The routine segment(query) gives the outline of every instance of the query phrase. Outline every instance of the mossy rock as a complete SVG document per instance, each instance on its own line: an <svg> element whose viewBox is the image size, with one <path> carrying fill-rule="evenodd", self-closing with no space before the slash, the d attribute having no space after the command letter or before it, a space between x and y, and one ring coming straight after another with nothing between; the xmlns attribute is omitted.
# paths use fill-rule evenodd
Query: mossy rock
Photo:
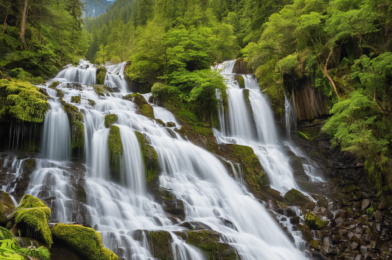
<svg viewBox="0 0 392 260"><path fill-rule="evenodd" d="M155 119L156 122L162 126L164 127L167 125L160 119Z"/></svg>
<svg viewBox="0 0 392 260"><path fill-rule="evenodd" d="M112 90L106 86L104 85L93 85L94 91L95 91L97 95L101 96L105 96L106 95L110 93L108 92L112 92Z"/></svg>
<svg viewBox="0 0 392 260"><path fill-rule="evenodd" d="M7 116L11 116L19 121L22 121L36 123L42 123L44 119L46 113L49 109L49 104L47 101L47 96L46 96L40 92L40 88L35 86L28 82L0 79L0 110L1 108L0 120Z"/></svg>
<svg viewBox="0 0 392 260"><path fill-rule="evenodd" d="M134 102L137 106L137 113L145 116L152 119L155 119L154 114L154 112L152 106L148 104L148 103L142 95L138 93L134 93L136 94L130 94L123 97L123 99L128 100Z"/></svg>
<svg viewBox="0 0 392 260"><path fill-rule="evenodd" d="M293 188L294 189L292 189L286 193L284 197L285 201L291 204L298 205L303 205L309 202L309 199L299 191Z"/></svg>
<svg viewBox="0 0 392 260"><path fill-rule="evenodd" d="M106 67L102 66L99 66L96 71L96 84L101 85L105 84L104 83L107 71Z"/></svg>
<svg viewBox="0 0 392 260"><path fill-rule="evenodd" d="M298 223L298 228L302 233L303 239L306 241L311 241L313 239L313 235L309 227L305 225L299 224Z"/></svg>
<svg viewBox="0 0 392 260"><path fill-rule="evenodd" d="M187 243L195 246L203 251L208 257L208 259L215 259L215 256L220 255L219 259L226 260L237 260L237 254L234 248L227 244L221 242L220 234L214 231L203 230L201 231L188 231L188 237L186 241Z"/></svg>
<svg viewBox="0 0 392 260"><path fill-rule="evenodd" d="M72 154L75 155L83 155L84 150L84 146L85 128L84 124L80 122L75 122L71 124L71 144Z"/></svg>
<svg viewBox="0 0 392 260"><path fill-rule="evenodd" d="M71 123L78 122L84 122L83 117L84 119L83 115L76 106L70 105L72 104L65 103L63 107L64 111L66 112Z"/></svg>
<svg viewBox="0 0 392 260"><path fill-rule="evenodd" d="M233 67L233 72L231 73L244 74L250 74L252 73L252 69L248 66L244 58L238 58L235 63Z"/></svg>
<svg viewBox="0 0 392 260"><path fill-rule="evenodd" d="M91 106L95 106L96 102L94 100L88 99L89 103Z"/></svg>
<svg viewBox="0 0 392 260"><path fill-rule="evenodd" d="M7 215L11 213L14 209L15 207L11 198L9 194L3 191L0 191L0 225L5 226L7 222Z"/></svg>
<svg viewBox="0 0 392 260"><path fill-rule="evenodd" d="M73 96L71 97L71 101L72 103L76 103L80 104L81 102L81 96L79 95L77 96Z"/></svg>
<svg viewBox="0 0 392 260"><path fill-rule="evenodd" d="M110 128L112 125L113 124L118 120L118 116L115 114L108 114L106 115L105 116L105 123L104 123L106 128Z"/></svg>
<svg viewBox="0 0 392 260"><path fill-rule="evenodd" d="M103 246L101 237L98 232L91 228L85 227L78 225L72 225L64 224L60 223L55 225L51 230L54 238L56 242L63 244L69 247L75 251L79 255L84 259L89 260L118 260L118 256L108 249Z"/></svg>
<svg viewBox="0 0 392 260"><path fill-rule="evenodd" d="M314 240L309 241L310 244L312 248L316 249L317 251L319 248L319 241L312 239Z"/></svg>
<svg viewBox="0 0 392 260"><path fill-rule="evenodd" d="M240 88L244 89L245 88L245 84L244 77L241 75L236 75L235 78L236 79L238 83Z"/></svg>
<svg viewBox="0 0 392 260"><path fill-rule="evenodd" d="M271 106L274 112L275 117L277 118L281 118L284 116L285 110L285 104L283 88L280 85L274 84L263 90L263 94L265 94L269 99L271 103Z"/></svg>
<svg viewBox="0 0 392 260"><path fill-rule="evenodd" d="M253 117L253 111L250 100L249 95L249 89L243 89L243 92L244 96L247 106L247 107L252 119L252 121L254 124L255 125Z"/></svg>
<svg viewBox="0 0 392 260"><path fill-rule="evenodd" d="M118 126L113 125L110 129L108 138L109 158L110 169L111 175L113 180L118 181L116 182L120 181L120 164L123 152L123 147L121 137L120 130Z"/></svg>
<svg viewBox="0 0 392 260"><path fill-rule="evenodd" d="M160 168L159 167L158 159L158 155L155 149L150 145L148 143L144 137L142 133L135 131L136 136L138 140L140 146L140 150L142 154L143 160L145 166L145 170L146 178L147 183L151 183L157 179Z"/></svg>
<svg viewBox="0 0 392 260"><path fill-rule="evenodd" d="M59 89L55 89L57 93L57 97L62 98L64 97L64 93Z"/></svg>
<svg viewBox="0 0 392 260"><path fill-rule="evenodd" d="M176 124L173 122L169 122L165 125L167 125L167 127L176 127Z"/></svg>
<svg viewBox="0 0 392 260"><path fill-rule="evenodd" d="M46 244L49 249L52 244L52 238L50 230L48 224L51 214L50 208L45 205L42 201L35 197L30 195L24 195L19 205L13 212L9 220L14 230L16 230L18 235L22 237L31 237L33 236L39 240L41 240Z"/></svg>
<svg viewBox="0 0 392 260"><path fill-rule="evenodd" d="M229 144L225 146L231 156L233 156L239 161L240 161L245 168L244 177L248 184L256 191L260 190L261 186L269 185L269 180L268 176L263 169L258 158L251 147L233 144Z"/></svg>
<svg viewBox="0 0 392 260"><path fill-rule="evenodd" d="M154 259L174 259L172 249L172 238L170 233L166 231L152 231L140 230L136 230L133 234L134 239L138 241L142 241L144 236L145 235L147 242L148 240L150 250Z"/></svg>
<svg viewBox="0 0 392 260"><path fill-rule="evenodd" d="M49 88L54 89L58 88L56 87L61 83L59 81L56 81L52 82L49 86Z"/></svg>
<svg viewBox="0 0 392 260"><path fill-rule="evenodd" d="M329 221L325 221L323 220L319 217L315 215L311 212L310 212L306 214L305 219L305 225L307 225L310 229L315 230L319 230L325 227L329 224Z"/></svg>

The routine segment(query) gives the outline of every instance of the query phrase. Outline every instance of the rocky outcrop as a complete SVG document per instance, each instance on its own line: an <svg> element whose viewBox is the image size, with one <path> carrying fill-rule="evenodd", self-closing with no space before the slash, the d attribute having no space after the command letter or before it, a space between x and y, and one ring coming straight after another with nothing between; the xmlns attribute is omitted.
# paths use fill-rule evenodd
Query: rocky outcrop
<svg viewBox="0 0 392 260"><path fill-rule="evenodd" d="M238 58L240 59L237 59L233 68L233 72L231 73L242 74L251 74L252 72L252 70L247 64L243 58Z"/></svg>
<svg viewBox="0 0 392 260"><path fill-rule="evenodd" d="M109 160L110 170L111 174L111 178L115 181L119 183L121 181L120 174L120 164L123 152L123 148L120 131L119 127L115 125L114 125L110 127L110 129L108 138Z"/></svg>
<svg viewBox="0 0 392 260"><path fill-rule="evenodd" d="M154 114L153 108L148 103L143 96L138 93L134 93L136 94L130 94L123 97L123 99L127 100L132 101L137 105L137 113L145 116L152 119L155 119Z"/></svg>
<svg viewBox="0 0 392 260"><path fill-rule="evenodd" d="M103 85L105 80L106 74L107 72L106 67L102 66L98 66L100 67L97 67L96 72L96 84L101 85Z"/></svg>
<svg viewBox="0 0 392 260"><path fill-rule="evenodd" d="M84 117L77 107L67 103L63 102L64 104L63 108L65 112L66 112L70 123L71 137L71 145L72 155L76 157L81 157L84 153L84 129Z"/></svg>
<svg viewBox="0 0 392 260"><path fill-rule="evenodd" d="M147 184L148 184L156 180L158 176L159 170L158 155L153 146L150 145L147 141L143 134L137 131L135 133L139 143L142 156L145 168L146 173L145 173Z"/></svg>

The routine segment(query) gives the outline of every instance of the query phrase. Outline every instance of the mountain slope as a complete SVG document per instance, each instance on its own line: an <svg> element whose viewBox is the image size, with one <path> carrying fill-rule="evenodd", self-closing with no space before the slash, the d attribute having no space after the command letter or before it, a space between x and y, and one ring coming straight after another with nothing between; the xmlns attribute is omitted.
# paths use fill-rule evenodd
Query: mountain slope
<svg viewBox="0 0 392 260"><path fill-rule="evenodd" d="M108 8L114 1L100 0L84 0L85 4L85 8L86 10L85 15L87 15L89 17L96 17L106 13Z"/></svg>

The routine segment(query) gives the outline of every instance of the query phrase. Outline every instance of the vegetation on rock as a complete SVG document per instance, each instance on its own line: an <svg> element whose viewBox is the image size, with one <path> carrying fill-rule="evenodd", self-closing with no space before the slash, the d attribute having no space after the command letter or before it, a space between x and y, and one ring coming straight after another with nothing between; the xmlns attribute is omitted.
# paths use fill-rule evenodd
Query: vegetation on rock
<svg viewBox="0 0 392 260"><path fill-rule="evenodd" d="M92 228L84 227L79 225L57 224L52 228L52 233L54 238L56 242L62 243L71 248L80 255L83 259L92 260L117 260L118 256L108 249L103 246L100 234Z"/></svg>
<svg viewBox="0 0 392 260"><path fill-rule="evenodd" d="M319 230L325 227L329 224L329 221L325 221L323 220L319 217L310 212L306 214L305 219L305 223L310 229L315 230Z"/></svg>
<svg viewBox="0 0 392 260"><path fill-rule="evenodd" d="M138 140L140 147L140 151L141 151L146 173L146 179L147 183L150 183L154 181L158 177L159 169L158 155L154 147L148 144L142 133L135 131L136 136Z"/></svg>
<svg viewBox="0 0 392 260"><path fill-rule="evenodd" d="M118 118L116 114L108 114L106 115L105 116L105 123L104 123L106 128L110 128L112 125L113 124L117 121Z"/></svg>
<svg viewBox="0 0 392 260"><path fill-rule="evenodd" d="M114 125L113 124L110 128L109 132L108 141L109 155L109 159L110 169L113 176L119 176L120 170L120 165L123 152L123 147L121 138L120 129L118 126Z"/></svg>
<svg viewBox="0 0 392 260"><path fill-rule="evenodd" d="M38 239L42 240L49 248L53 244L52 239L51 232L49 228L48 224L51 214L51 209L47 206L40 200L30 195L24 195L19 205L13 212L9 220L11 222L11 226L16 224L16 229L19 236L25 236L30 237L38 235Z"/></svg>
<svg viewBox="0 0 392 260"><path fill-rule="evenodd" d="M106 74L107 72L106 67L102 66L99 66L96 71L97 75L96 73L96 84L99 85L103 85L105 80Z"/></svg>
<svg viewBox="0 0 392 260"><path fill-rule="evenodd" d="M5 225L7 221L7 215L10 214L15 207L13 202L9 194L3 191L0 191L0 225L5 226Z"/></svg>

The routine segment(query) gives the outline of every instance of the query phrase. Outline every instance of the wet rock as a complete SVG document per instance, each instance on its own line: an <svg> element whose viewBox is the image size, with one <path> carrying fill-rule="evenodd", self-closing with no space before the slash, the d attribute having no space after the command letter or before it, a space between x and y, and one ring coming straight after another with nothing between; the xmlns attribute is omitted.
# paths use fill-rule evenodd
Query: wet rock
<svg viewBox="0 0 392 260"><path fill-rule="evenodd" d="M122 156L123 152L123 148L120 131L119 127L115 125L112 125L109 132L108 141L109 155L110 175L112 180L118 183L121 183L125 184L121 178L120 173L120 163Z"/></svg>
<svg viewBox="0 0 392 260"><path fill-rule="evenodd" d="M304 225L299 224L298 227L298 229L302 232L303 238L305 241L309 241L313 239L313 236L309 227Z"/></svg>
<svg viewBox="0 0 392 260"><path fill-rule="evenodd" d="M153 146L149 145L148 142L143 134L137 131L135 133L138 140L140 146L140 150L142 154L143 160L145 167L146 180L148 184L150 184L155 181L156 181L159 173L160 169L158 161L158 155L156 151Z"/></svg>
<svg viewBox="0 0 392 260"><path fill-rule="evenodd" d="M335 221L336 225L338 226L344 223L345 219L344 221L344 218L340 217L338 218L336 218Z"/></svg>
<svg viewBox="0 0 392 260"><path fill-rule="evenodd" d="M348 235L347 236L350 241L358 242L360 241L360 237L356 234L352 232L348 232Z"/></svg>
<svg viewBox="0 0 392 260"><path fill-rule="evenodd" d="M290 223L294 225L298 225L300 222L300 217L299 216L295 216L290 219Z"/></svg>
<svg viewBox="0 0 392 260"><path fill-rule="evenodd" d="M328 236L323 238L321 248L322 248L324 252L329 253L330 251L331 242L330 244L330 239Z"/></svg>
<svg viewBox="0 0 392 260"><path fill-rule="evenodd" d="M49 86L49 88L56 89L57 87L60 83L59 81L56 81L52 82Z"/></svg>
<svg viewBox="0 0 392 260"><path fill-rule="evenodd" d="M374 213L375 217L375 221L378 223L382 221L382 212L379 210L378 210Z"/></svg>
<svg viewBox="0 0 392 260"><path fill-rule="evenodd" d="M235 75L234 78L237 82L240 88L243 89L245 88L245 84L244 77L241 75Z"/></svg>
<svg viewBox="0 0 392 260"><path fill-rule="evenodd" d="M362 210L365 210L370 206L371 202L369 199L364 199L362 202L362 208L361 206Z"/></svg>
<svg viewBox="0 0 392 260"><path fill-rule="evenodd" d="M315 207L315 203L308 198L299 191L295 189L292 189L286 193L284 197L285 201L286 201L291 204L293 204L299 206L303 206L309 209L313 209Z"/></svg>
<svg viewBox="0 0 392 260"><path fill-rule="evenodd" d="M62 85L64 88L68 88L77 90L82 91L83 89L82 85L79 83L65 83Z"/></svg>
<svg viewBox="0 0 392 260"><path fill-rule="evenodd" d="M378 207L379 210L383 210L387 208L388 204L385 202L381 202L379 206Z"/></svg>
<svg viewBox="0 0 392 260"><path fill-rule="evenodd" d="M231 73L242 74L248 74L252 73L252 71L251 69L247 64L243 58L238 58L235 63L233 68L233 72Z"/></svg>
<svg viewBox="0 0 392 260"><path fill-rule="evenodd" d="M160 119L155 119L156 122L162 126L164 127L167 125Z"/></svg>
<svg viewBox="0 0 392 260"><path fill-rule="evenodd" d="M141 242L143 241L143 237L146 237L147 241L148 241L150 250L152 254L152 256L158 259L174 259L173 255L171 243L172 242L172 238L170 233L166 231L154 231L136 230L133 234L134 239Z"/></svg>
<svg viewBox="0 0 392 260"><path fill-rule="evenodd" d="M209 226L203 223L199 222L184 222L178 225L186 228L190 230L212 230Z"/></svg>
<svg viewBox="0 0 392 260"><path fill-rule="evenodd" d="M136 94L130 94L123 97L123 99L132 101L133 102L137 105L137 113L145 116L151 119L155 119L154 114L154 112L152 106L148 104L148 103L142 95L138 93L134 93Z"/></svg>
<svg viewBox="0 0 392 260"><path fill-rule="evenodd" d="M165 126L170 127L176 127L176 124L173 122L169 122L165 124L167 125Z"/></svg>
<svg viewBox="0 0 392 260"><path fill-rule="evenodd" d="M89 103L91 106L95 106L96 102L94 100L88 99Z"/></svg>
<svg viewBox="0 0 392 260"><path fill-rule="evenodd" d="M350 247L352 250L356 250L358 247L359 246L358 243L354 242L353 241L350 245Z"/></svg>
<svg viewBox="0 0 392 260"><path fill-rule="evenodd" d="M164 210L170 214L175 216L181 219L184 219L185 217L185 212L183 202L182 200L174 199L172 200L166 200L164 203Z"/></svg>
<svg viewBox="0 0 392 260"><path fill-rule="evenodd" d="M307 213L305 217L305 224L310 228L314 230L319 230L325 227L329 224L329 221L325 221L321 219L321 218L317 216L312 213Z"/></svg>
<svg viewBox="0 0 392 260"><path fill-rule="evenodd" d="M100 67L97 67L96 74L96 84L104 84L105 79L106 75L107 72L106 67L102 66L98 66Z"/></svg>
<svg viewBox="0 0 392 260"><path fill-rule="evenodd" d="M79 95L77 96L72 96L71 99L71 103L76 103L80 104L81 102L81 96Z"/></svg>
<svg viewBox="0 0 392 260"><path fill-rule="evenodd" d="M309 241L309 242L312 248L316 249L317 251L319 248L319 241L315 240L313 240Z"/></svg>

